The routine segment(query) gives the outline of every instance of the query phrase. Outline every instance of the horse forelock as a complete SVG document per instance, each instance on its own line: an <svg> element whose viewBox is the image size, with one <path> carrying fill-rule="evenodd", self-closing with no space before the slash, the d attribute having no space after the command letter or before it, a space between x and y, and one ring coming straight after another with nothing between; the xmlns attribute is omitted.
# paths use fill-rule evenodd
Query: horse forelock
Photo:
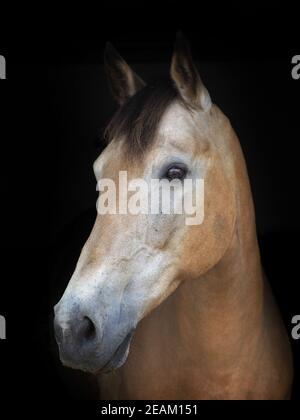
<svg viewBox="0 0 300 420"><path fill-rule="evenodd" d="M167 80L157 82L146 86L132 97L122 106L116 112L105 129L104 134L105 138L108 144L113 140L119 141L123 138L127 153L129 158L141 157L147 149L153 144L156 137L158 127L161 120L166 111L175 100L182 101L172 81L167 79Z"/></svg>

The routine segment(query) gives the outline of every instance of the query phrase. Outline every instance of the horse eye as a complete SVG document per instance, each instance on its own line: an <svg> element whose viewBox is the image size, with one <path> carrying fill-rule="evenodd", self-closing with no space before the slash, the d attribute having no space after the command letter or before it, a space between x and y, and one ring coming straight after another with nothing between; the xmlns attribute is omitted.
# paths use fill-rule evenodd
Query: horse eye
<svg viewBox="0 0 300 420"><path fill-rule="evenodd" d="M181 180L185 178L187 171L186 169L181 167L175 166L173 166L167 170L165 177L166 178L169 180L177 179Z"/></svg>

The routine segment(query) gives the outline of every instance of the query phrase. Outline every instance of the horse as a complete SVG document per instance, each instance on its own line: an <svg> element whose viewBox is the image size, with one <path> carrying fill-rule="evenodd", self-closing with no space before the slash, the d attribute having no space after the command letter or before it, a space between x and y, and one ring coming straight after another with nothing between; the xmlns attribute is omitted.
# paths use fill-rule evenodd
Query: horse
<svg viewBox="0 0 300 420"><path fill-rule="evenodd" d="M101 399L222 400L290 399L293 371L290 343L272 292L263 270L257 238L253 201L245 162L239 141L229 120L212 100L194 62L189 44L182 34L177 34L168 78L148 85L136 74L109 42L104 53L105 67L112 93L120 106L105 130L107 145L93 165L96 179L111 179L117 186L119 172L126 171L129 180L140 178L149 183L152 178L180 181L199 178L205 180L203 223L187 226L184 214L130 214L126 213L98 214L92 231L82 250L74 272L61 299L55 307L54 328L61 361L66 366L96 374Z"/></svg>

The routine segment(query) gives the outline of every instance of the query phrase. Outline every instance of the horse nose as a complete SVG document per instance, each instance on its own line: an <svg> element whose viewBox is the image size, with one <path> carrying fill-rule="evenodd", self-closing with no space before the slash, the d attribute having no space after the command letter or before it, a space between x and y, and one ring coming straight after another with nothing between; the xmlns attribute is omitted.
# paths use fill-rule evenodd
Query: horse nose
<svg viewBox="0 0 300 420"><path fill-rule="evenodd" d="M82 347L96 339L96 329L95 325L91 319L87 316L83 316L82 319L70 321L64 326L64 323L59 321L57 315L54 320L54 329L56 341L61 345L68 339L72 339L73 343L78 345Z"/></svg>
<svg viewBox="0 0 300 420"><path fill-rule="evenodd" d="M60 357L64 365L80 369L82 360L87 361L93 360L94 356L101 347L102 334L99 321L97 324L91 315L87 313L83 304L79 302L68 302L65 304L60 304L55 307L54 328L54 333L59 349Z"/></svg>

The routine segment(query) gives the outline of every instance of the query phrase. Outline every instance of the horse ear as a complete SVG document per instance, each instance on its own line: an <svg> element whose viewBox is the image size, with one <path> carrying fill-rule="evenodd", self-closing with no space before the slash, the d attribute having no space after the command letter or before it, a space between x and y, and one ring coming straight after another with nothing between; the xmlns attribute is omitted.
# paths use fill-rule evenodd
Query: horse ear
<svg viewBox="0 0 300 420"><path fill-rule="evenodd" d="M132 96L139 90L143 88L145 84L142 79L138 76L136 74L114 48L111 43L107 42L104 55L104 60L105 68L110 85L113 95L119 104L122 105Z"/></svg>
<svg viewBox="0 0 300 420"><path fill-rule="evenodd" d="M199 108L203 111L209 110L211 106L211 99L209 94L200 77L191 55L189 44L180 31L177 34L175 46L172 58L171 69L171 78L175 83L176 87L182 98L186 103L194 108Z"/></svg>

